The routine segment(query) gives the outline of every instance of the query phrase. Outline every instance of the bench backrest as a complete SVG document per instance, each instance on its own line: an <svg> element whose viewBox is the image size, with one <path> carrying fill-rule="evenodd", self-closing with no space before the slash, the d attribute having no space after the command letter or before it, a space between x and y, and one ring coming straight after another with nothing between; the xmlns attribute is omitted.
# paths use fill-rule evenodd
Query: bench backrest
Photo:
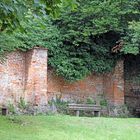
<svg viewBox="0 0 140 140"><path fill-rule="evenodd" d="M101 106L99 105L85 104L68 104L68 108L71 110L83 110L87 111L85 110L90 111L100 111L101 110Z"/></svg>

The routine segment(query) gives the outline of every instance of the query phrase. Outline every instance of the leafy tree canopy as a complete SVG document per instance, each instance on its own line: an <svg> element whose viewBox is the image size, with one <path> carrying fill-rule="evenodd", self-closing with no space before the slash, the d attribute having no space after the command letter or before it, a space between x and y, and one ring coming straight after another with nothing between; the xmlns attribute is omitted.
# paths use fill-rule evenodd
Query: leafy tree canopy
<svg viewBox="0 0 140 140"><path fill-rule="evenodd" d="M55 20L52 20L48 17L43 17L33 18L33 10L28 10L28 14L25 15L25 20L20 22L22 26L27 30L23 34L20 30L16 30L13 34L6 37L7 33L3 32L0 37L1 44L0 49L1 53L14 50L19 49L24 51L33 47L34 46L43 46L49 48L49 65L53 67L56 70L57 74L63 76L66 80L70 81L74 81L79 80L83 78L92 72L101 73L107 72L111 71L115 64L117 60L121 58L123 55L128 53L137 54L139 53L140 44L139 40L140 34L140 20L139 22L140 12L139 6L140 4L140 0L85 0L80 0L77 9L73 11L67 9L69 7L65 5L61 10L62 13L60 17ZM111 48L117 43L115 42L121 39L125 40L124 41L124 46L118 54L111 52Z"/></svg>
<svg viewBox="0 0 140 140"><path fill-rule="evenodd" d="M123 39L125 40L125 44L123 50L122 48L122 52L124 52L124 54L132 54L136 55L140 53L140 21L136 22L137 21L133 21L129 23L128 30L126 35Z"/></svg>
<svg viewBox="0 0 140 140"><path fill-rule="evenodd" d="M70 12L64 12L62 16L55 22L58 26L60 30L62 36L62 40L63 44L59 50L58 54L53 55L54 61L51 61L51 63L56 69L59 74L64 76L67 79L71 81L80 79L92 72L101 73L111 71L117 60L121 57L123 53L138 53L138 34L139 34L137 29L136 24L132 27L131 22L135 21L135 22L139 21L140 13L139 5L140 1L136 0L130 1L132 0L90 0L86 1L82 0L84 1L80 1L80 4L76 11ZM116 54L111 53L111 48L117 43L115 42L121 39L123 39L125 43L125 49L121 50L122 53ZM128 46L133 43L133 48ZM135 30L137 30L137 35L136 34ZM131 37L131 40L127 39ZM136 39L134 42L134 38Z"/></svg>
<svg viewBox="0 0 140 140"><path fill-rule="evenodd" d="M6 53L18 50L25 51L30 49L34 47L35 46L40 46L48 48L55 48L58 44L59 46L59 31L52 23L49 17L47 18L33 18L31 13L28 13L28 16L25 17L26 20L21 22L21 26L24 27L24 32L20 32L22 31L19 29L15 30L12 34L8 34L7 32L1 32L0 37L0 54L2 58Z"/></svg>
<svg viewBox="0 0 140 140"><path fill-rule="evenodd" d="M8 28L8 29L13 30L18 27L20 27L22 30L21 21L26 19L25 18L25 17L28 11L31 10L34 17L38 16L42 16L51 15L56 16L60 13L61 9L63 6L67 7L71 7L73 10L76 6L76 1L74 0L1 0L0 3L0 31L2 31Z"/></svg>

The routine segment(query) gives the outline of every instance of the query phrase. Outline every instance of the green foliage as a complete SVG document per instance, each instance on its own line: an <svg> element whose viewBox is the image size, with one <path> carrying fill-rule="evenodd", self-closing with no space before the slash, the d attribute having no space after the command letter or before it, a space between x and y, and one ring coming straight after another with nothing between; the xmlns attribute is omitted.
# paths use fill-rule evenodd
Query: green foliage
<svg viewBox="0 0 140 140"><path fill-rule="evenodd" d="M20 101L18 102L18 106L21 110L25 110L28 106L29 105L25 102L24 98L20 97Z"/></svg>
<svg viewBox="0 0 140 140"><path fill-rule="evenodd" d="M129 25L128 29L127 36L123 38L127 41L126 42L124 48L121 50L126 54L132 54L136 55L140 53L140 20L139 22L133 21L134 22L130 22Z"/></svg>
<svg viewBox="0 0 140 140"><path fill-rule="evenodd" d="M21 18L20 25L25 28L23 33L20 29L16 30L10 35L3 31L0 35L0 57L3 58L3 54L9 52L16 50L20 50L25 51L34 47L35 46L41 46L45 47L49 49L49 65L55 69L57 74L63 76L67 80L72 82L78 80L82 79L91 73L99 73L110 72L114 66L117 60L121 58L121 54L128 54L126 53L138 54L139 50L140 24L139 25L140 10L139 8L140 0L132 0L134 1L126 0L105 0L85 0L87 1L82 0L78 1L78 3L74 0L61 1L59 0L51 1L47 1L43 0L41 4L39 0L32 1L28 1L24 0L21 4L18 0L13 0L16 2L15 9L19 3L20 3L22 8L20 9L26 11L23 20ZM124 39L125 43L124 47L119 54L111 54L111 48L116 45L116 42L120 39ZM62 13L60 17L53 21L47 16L40 16L41 14L46 15L46 13L54 14L55 16L57 10L55 9L59 9ZM15 19L10 17L7 27L11 27L9 24L14 25L12 23ZM13 2L7 3L11 0L1 1L13 6ZM29 5L33 5L36 6L29 9ZM73 7L73 11L69 8L69 4ZM78 6L75 11L75 2ZM7 19L7 17L2 16L2 19ZM2 21L2 26L6 23ZM18 12L22 14L24 12ZM16 17L17 12L14 16ZM46 9L46 4L48 6ZM17 15L18 21L19 19Z"/></svg>
<svg viewBox="0 0 140 140"><path fill-rule="evenodd" d="M96 101L92 98L87 98L86 103L87 104L96 104Z"/></svg>
<svg viewBox="0 0 140 140"><path fill-rule="evenodd" d="M19 32L16 33L15 36L17 39L21 40L23 44L20 46L19 47L20 50L25 51L29 49L30 49L35 46L39 46L49 48L54 47L58 45L59 45L59 32L56 27L52 25L50 20L48 18L46 19L35 19L26 23L23 23L26 30L26 32L25 33Z"/></svg>
<svg viewBox="0 0 140 140"><path fill-rule="evenodd" d="M9 102L7 106L9 114L10 113L11 114L15 114L16 113L15 106L11 103Z"/></svg>
<svg viewBox="0 0 140 140"><path fill-rule="evenodd" d="M119 1L117 0L109 1L111 0L102 1L96 0L92 1L92 0L86 1L79 1L80 4L76 11L65 11L59 19L55 21L56 25L60 28L60 30L62 37L63 44L60 49L57 50L57 52L53 53L53 57L50 64L54 67L59 75L63 75L68 81L72 81L79 80L83 78L92 72L101 73L107 72L111 71L121 54L117 55L111 53L111 48L115 45L118 40L127 35L125 30L129 27L129 22L133 20L138 21L140 16L139 7L139 1L135 1L123 0Z"/></svg>
<svg viewBox="0 0 140 140"><path fill-rule="evenodd" d="M51 106L55 106L57 110L58 113L63 114L68 114L68 102L61 99L61 96L56 96L56 98L49 101L49 105Z"/></svg>
<svg viewBox="0 0 140 140"><path fill-rule="evenodd" d="M106 106L106 108L108 104L106 99L102 99L101 101L100 99L100 105L102 106Z"/></svg>
<svg viewBox="0 0 140 140"><path fill-rule="evenodd" d="M26 17L26 21L21 23L24 28L24 32L22 32L19 30L14 31L12 34L9 34L5 32L2 32L0 35L0 56L5 53L17 50L25 51L30 49L36 46L40 46L48 48L55 48L55 46L59 45L59 32L57 28L51 24L51 22L49 18L45 19L44 18L40 18L32 19L32 17L30 14Z"/></svg>
<svg viewBox="0 0 140 140"><path fill-rule="evenodd" d="M49 15L57 16L60 12L62 8L62 7L67 6L71 7L72 9L75 8L76 4L76 1L74 0L1 0L0 3L0 32L8 29L8 30L12 30L12 31L18 28L22 29L23 27L21 23L23 21L25 21L25 17L29 10L31 10L35 18L36 17L37 17Z"/></svg>
<svg viewBox="0 0 140 140"><path fill-rule="evenodd" d="M0 17L1 15L0 22L0 31L2 31L6 29L7 28L12 29L12 30L17 27L20 26L20 19L21 21L24 16L24 12L28 11L27 10L27 5L26 7L27 1L28 0L19 1L21 0L1 0L0 3Z"/></svg>

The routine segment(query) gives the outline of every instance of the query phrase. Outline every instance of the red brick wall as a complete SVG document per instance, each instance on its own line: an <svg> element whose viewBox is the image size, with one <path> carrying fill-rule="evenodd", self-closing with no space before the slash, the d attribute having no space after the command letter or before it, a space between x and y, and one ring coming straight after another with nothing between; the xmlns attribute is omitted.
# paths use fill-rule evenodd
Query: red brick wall
<svg viewBox="0 0 140 140"><path fill-rule="evenodd" d="M104 93L108 101L112 104L119 105L123 105L124 103L124 67L123 60L119 60L121 61L118 61L114 69L111 73L107 74L104 75Z"/></svg>
<svg viewBox="0 0 140 140"><path fill-rule="evenodd" d="M128 56L127 58L126 56L125 65L125 72L124 76L125 84L125 102L129 108L129 110L131 113L135 113L134 112L136 108L136 107L140 107L140 62L139 64L140 60L140 56L135 57L133 56Z"/></svg>
<svg viewBox="0 0 140 140"><path fill-rule="evenodd" d="M7 104L9 102L17 102L19 100L20 96L24 96L24 92L25 74L25 54L20 52L13 52L7 56L8 59L3 63L5 64L0 64L0 104Z"/></svg>
<svg viewBox="0 0 140 140"><path fill-rule="evenodd" d="M29 102L34 104L35 105L42 105L47 104L47 50L42 48L34 48L34 49L29 51L26 53L25 66L26 70L25 87L25 99Z"/></svg>
<svg viewBox="0 0 140 140"><path fill-rule="evenodd" d="M69 100L84 100L86 98L90 97L95 98L97 95L102 94L103 94L103 76L101 75L96 75L94 74L89 76L83 80L73 83L69 83L65 81L62 77L57 76L53 70L51 69L49 69L48 72L48 93L49 99L57 94L61 94L62 98Z"/></svg>
<svg viewBox="0 0 140 140"><path fill-rule="evenodd" d="M26 53L20 52L16 52L10 53L7 57L6 61L2 64L0 64L0 105L5 105L9 103L17 103L21 97L25 98L27 102L28 101L31 102L36 105L40 104L46 104L48 100L47 97L47 50L36 48Z"/></svg>
<svg viewBox="0 0 140 140"><path fill-rule="evenodd" d="M55 96L57 94L62 95L63 99L70 100L84 100L90 97L94 99L98 97L98 95L104 94L108 100L114 104L124 104L124 90L123 67L123 61L119 61L116 66L114 70L110 74L102 75L93 74L89 76L83 80L73 83L68 83L61 77L56 76L54 70L47 70L47 50L40 48L35 48L25 53L21 52L15 52L8 55L8 58L4 64L0 64L0 104L5 104L9 101L16 102L18 101L20 97L25 97L26 100L36 105L46 104L48 100Z"/></svg>
<svg viewBox="0 0 140 140"><path fill-rule="evenodd" d="M49 98L51 98L55 96L57 94L61 95L63 99L64 98L74 100L84 100L90 97L94 99L98 98L99 95L104 95L106 98L111 104L120 105L124 104L124 88L123 67L123 61L119 61L114 69L111 73L102 75L93 74L89 76L83 80L73 83L69 83L65 81L64 80L63 78L56 75L54 74L56 73L51 70L53 69L48 70L48 94Z"/></svg>

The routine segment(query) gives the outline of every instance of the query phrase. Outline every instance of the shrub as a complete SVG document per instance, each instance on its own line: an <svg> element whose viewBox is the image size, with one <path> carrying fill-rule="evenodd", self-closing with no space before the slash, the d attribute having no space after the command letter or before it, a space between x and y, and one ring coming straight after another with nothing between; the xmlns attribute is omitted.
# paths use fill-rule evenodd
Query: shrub
<svg viewBox="0 0 140 140"><path fill-rule="evenodd" d="M103 106L107 106L108 104L106 99L102 99L101 101L100 99L100 105Z"/></svg>
<svg viewBox="0 0 140 140"><path fill-rule="evenodd" d="M92 98L88 97L90 98L87 98L86 103L89 104L96 104L96 101Z"/></svg>
<svg viewBox="0 0 140 140"><path fill-rule="evenodd" d="M12 114L16 114L16 110L14 105L13 104L9 102L7 106L8 110L9 113Z"/></svg>
<svg viewBox="0 0 140 140"><path fill-rule="evenodd" d="M68 114L69 110L68 112L68 102L61 99L61 96L56 96L55 100L53 97L49 102L50 107L51 105L52 111L55 111L56 108L57 113L64 114Z"/></svg>

